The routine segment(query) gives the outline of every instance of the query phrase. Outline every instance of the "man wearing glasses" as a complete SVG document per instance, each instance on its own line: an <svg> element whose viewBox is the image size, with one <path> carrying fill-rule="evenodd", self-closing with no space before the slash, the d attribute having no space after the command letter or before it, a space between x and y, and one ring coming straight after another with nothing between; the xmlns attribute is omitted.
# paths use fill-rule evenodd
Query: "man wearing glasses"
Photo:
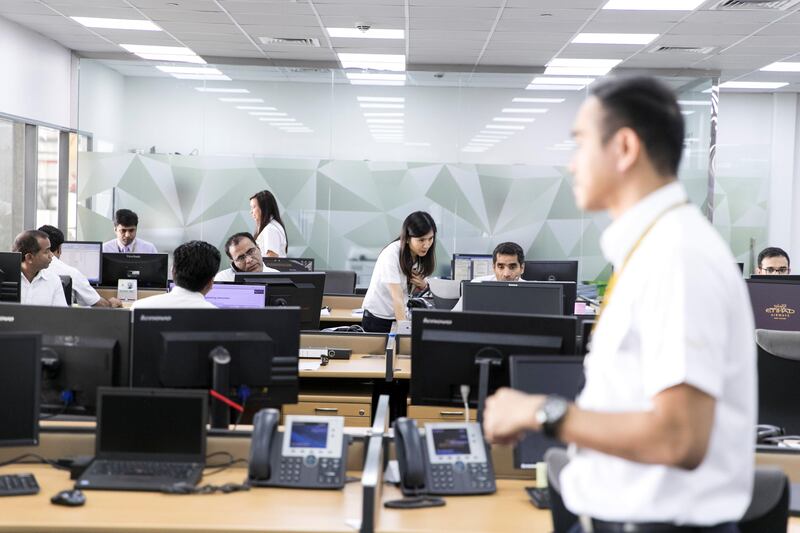
<svg viewBox="0 0 800 533"><path fill-rule="evenodd" d="M236 273L245 272L278 272L278 271L264 265L261 251L257 245L253 236L247 232L241 232L233 235L228 239L225 245L225 249L227 256L231 259L230 268L219 272L215 277L213 281L224 282L234 282Z"/></svg>
<svg viewBox="0 0 800 533"><path fill-rule="evenodd" d="M775 247L769 247L761 251L758 257L758 262L756 274L761 275L788 275L791 273L789 256L783 249Z"/></svg>

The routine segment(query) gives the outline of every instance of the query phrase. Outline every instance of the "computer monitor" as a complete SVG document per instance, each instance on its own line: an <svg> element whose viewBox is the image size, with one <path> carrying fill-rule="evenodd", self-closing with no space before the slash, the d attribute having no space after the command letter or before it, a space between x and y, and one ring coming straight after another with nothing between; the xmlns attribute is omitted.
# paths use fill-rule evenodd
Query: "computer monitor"
<svg viewBox="0 0 800 533"><path fill-rule="evenodd" d="M300 327L300 311L297 307L257 309L142 309L133 311L133 326L132 386L137 387L196 388L214 389L219 395L234 398L246 405L279 406L285 403L298 403L298 362ZM227 427L229 420L229 409L225 403L215 400L211 405L213 427Z"/></svg>
<svg viewBox="0 0 800 533"><path fill-rule="evenodd" d="M355 294L355 288L357 276L355 271L325 270L326 275L324 289L324 294L341 295L351 295Z"/></svg>
<svg viewBox="0 0 800 533"><path fill-rule="evenodd" d="M14 302L19 303L21 299L21 254L18 252L0 252L0 302Z"/></svg>
<svg viewBox="0 0 800 533"><path fill-rule="evenodd" d="M552 261L525 261L525 267L522 275L522 279L530 281L568 281L577 282L578 276L578 261L572 260Z"/></svg>
<svg viewBox="0 0 800 533"><path fill-rule="evenodd" d="M800 331L800 276L753 276L746 281L749 292L755 323L756 329L764 329L790 331Z"/></svg>
<svg viewBox="0 0 800 533"><path fill-rule="evenodd" d="M742 262L737 262L736 264L738 267L741 273L744 274L744 263Z"/></svg>
<svg viewBox="0 0 800 533"><path fill-rule="evenodd" d="M492 254L453 254L451 264L452 279L460 281L467 280L471 280L477 277L485 276L493 273Z"/></svg>
<svg viewBox="0 0 800 533"><path fill-rule="evenodd" d="M205 300L214 304L217 308L232 309L264 308L266 304L266 298L267 288L263 286L237 284L229 282L215 282L211 290L205 296ZM171 281L169 284L169 291L173 290L175 283Z"/></svg>
<svg viewBox="0 0 800 533"><path fill-rule="evenodd" d="M499 312L528 314L563 315L563 290L560 284L517 282L484 282L476 283L464 282L462 287L463 299L463 310L468 311Z"/></svg>
<svg viewBox="0 0 800 533"><path fill-rule="evenodd" d="M571 317L495 313L459 312L416 309L412 315L411 375L410 392L412 405L463 406L460 389L462 385L469 385L469 406L478 407L481 417L484 398L501 386L509 385L508 357L512 355L575 355L576 319ZM483 385L484 391L479 391L479 385Z"/></svg>
<svg viewBox="0 0 800 533"><path fill-rule="evenodd" d="M129 382L130 313L124 310L69 307L25 306L10 304L0 304L0 332L29 331L42 333L41 363L42 367L42 411L48 413L61 413L83 415L94 415L96 406L96 389L101 386L127 386Z"/></svg>
<svg viewBox="0 0 800 533"><path fill-rule="evenodd" d="M102 278L101 274L102 264L102 242L84 241L64 241L61 246L61 253L60 260L66 264L75 268L85 276L91 284L99 284Z"/></svg>
<svg viewBox="0 0 800 533"><path fill-rule="evenodd" d="M39 429L40 367L41 335L37 333L21 333L1 332L0 337L0 388L0 446L29 446L38 444Z"/></svg>
<svg viewBox="0 0 800 533"><path fill-rule="evenodd" d="M130 279L137 280L137 289L150 288L163 289L167 288L168 272L168 254L164 253L145 254L133 253L103 253L102 258L102 286L117 287L119 279Z"/></svg>
<svg viewBox="0 0 800 533"><path fill-rule="evenodd" d="M236 284L267 285L267 306L296 306L301 308L301 329L306 330L319 330L323 295L326 276L324 272L307 272L263 273L237 273L234 280Z"/></svg>
<svg viewBox="0 0 800 533"><path fill-rule="evenodd" d="M573 401L584 385L585 381L582 356L511 356L510 361L510 380L512 388L531 394L556 394ZM514 449L514 463L516 468L529 469L535 468L536 463L542 461L545 451L552 447L565 447L561 441L544 436L540 431L535 433L527 433Z"/></svg>
<svg viewBox="0 0 800 533"><path fill-rule="evenodd" d="M290 258L264 257L263 260L266 266L282 272L314 272L314 258Z"/></svg>

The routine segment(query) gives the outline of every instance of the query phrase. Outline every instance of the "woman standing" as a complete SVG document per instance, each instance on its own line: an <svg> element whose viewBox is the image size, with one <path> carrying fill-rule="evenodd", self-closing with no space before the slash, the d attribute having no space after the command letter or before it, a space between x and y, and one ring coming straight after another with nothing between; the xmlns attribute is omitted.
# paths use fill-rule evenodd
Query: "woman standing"
<svg viewBox="0 0 800 533"><path fill-rule="evenodd" d="M424 291L428 285L426 277L432 274L435 268L435 241L437 229L434 220L428 212L418 211L409 215L403 223L400 237L386 246L379 254L363 304L364 313L361 324L366 332L390 332L392 321L406 320L406 303L410 293Z"/></svg>
<svg viewBox="0 0 800 533"><path fill-rule="evenodd" d="M288 244L285 227L282 221L276 199L270 191L263 190L250 197L250 212L256 223L256 228L255 232L257 245L267 257L286 257L288 252Z"/></svg>

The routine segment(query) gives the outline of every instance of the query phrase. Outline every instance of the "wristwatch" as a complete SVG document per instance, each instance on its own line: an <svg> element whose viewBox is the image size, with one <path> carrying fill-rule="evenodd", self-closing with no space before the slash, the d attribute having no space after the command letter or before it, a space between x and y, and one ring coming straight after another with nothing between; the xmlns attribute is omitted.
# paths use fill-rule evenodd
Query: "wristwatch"
<svg viewBox="0 0 800 533"><path fill-rule="evenodd" d="M558 432L563 421L568 411L569 403L565 398L557 395L548 395L536 413L536 418L540 425L544 434L549 437L554 438L558 438Z"/></svg>

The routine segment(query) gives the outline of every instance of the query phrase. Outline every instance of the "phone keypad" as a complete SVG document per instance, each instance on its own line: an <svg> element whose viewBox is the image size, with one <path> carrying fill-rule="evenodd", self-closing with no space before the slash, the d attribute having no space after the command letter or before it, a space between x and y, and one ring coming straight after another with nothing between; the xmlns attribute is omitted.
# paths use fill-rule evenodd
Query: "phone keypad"
<svg viewBox="0 0 800 533"><path fill-rule="evenodd" d="M449 464L431 464L432 488L435 490L444 490L453 489L454 487L453 466Z"/></svg>
<svg viewBox="0 0 800 533"><path fill-rule="evenodd" d="M337 458L321 458L319 461L318 482L323 485L328 485L333 486L342 484L341 473L341 459Z"/></svg>
<svg viewBox="0 0 800 533"><path fill-rule="evenodd" d="M490 489L494 486L487 463L468 463L469 476L471 481L471 487L474 489Z"/></svg>
<svg viewBox="0 0 800 533"><path fill-rule="evenodd" d="M281 483L300 483L300 474L303 464L303 458L299 457L281 457L280 467L279 469L278 478Z"/></svg>

